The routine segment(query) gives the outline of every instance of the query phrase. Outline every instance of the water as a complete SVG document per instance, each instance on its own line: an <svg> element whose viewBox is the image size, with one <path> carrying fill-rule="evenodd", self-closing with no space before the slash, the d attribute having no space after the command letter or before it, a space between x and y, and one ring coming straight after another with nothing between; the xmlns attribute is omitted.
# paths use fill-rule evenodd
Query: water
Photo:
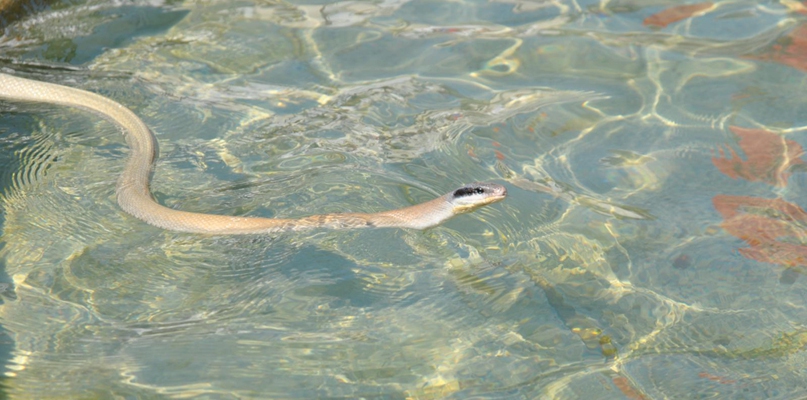
<svg viewBox="0 0 807 400"><path fill-rule="evenodd" d="M39 104L0 104L3 221L0 323L0 359L5 364L3 386L9 398L274 398L507 399L796 398L806 391L807 251L804 154L806 135L807 7L799 2L719 2L677 7L678 2L478 1L474 2L139 2L65 1L7 26L0 44L3 71L87 89L119 101L141 116L157 134L161 148L152 190L161 203L186 210L236 215L301 216L323 212L383 210L424 201L472 180L505 183L508 199L430 230L326 231L256 237L209 237L160 231L124 214L115 204L114 187L127 151L118 129L86 112Z"/></svg>

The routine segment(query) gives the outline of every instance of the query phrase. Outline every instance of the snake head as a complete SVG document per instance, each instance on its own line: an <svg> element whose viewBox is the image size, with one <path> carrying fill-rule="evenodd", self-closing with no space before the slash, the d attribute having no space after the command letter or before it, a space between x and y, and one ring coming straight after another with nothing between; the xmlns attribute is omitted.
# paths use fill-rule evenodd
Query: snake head
<svg viewBox="0 0 807 400"><path fill-rule="evenodd" d="M453 207L455 213L464 213L469 212L486 205L503 200L507 196L507 191L505 187L499 184L480 182L475 182L457 189L450 194L448 200Z"/></svg>

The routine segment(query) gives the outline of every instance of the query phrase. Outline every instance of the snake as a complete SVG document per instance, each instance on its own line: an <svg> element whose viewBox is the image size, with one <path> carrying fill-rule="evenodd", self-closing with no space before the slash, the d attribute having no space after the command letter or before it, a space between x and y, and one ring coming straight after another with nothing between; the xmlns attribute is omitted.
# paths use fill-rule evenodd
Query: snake
<svg viewBox="0 0 807 400"><path fill-rule="evenodd" d="M128 158L116 186L117 202L122 210L134 217L156 227L173 231L192 233L218 235L261 234L318 229L394 228L425 229L436 226L453 217L502 200L506 197L507 192L504 186L495 183L479 182L471 183L429 201L405 207L373 213L330 213L313 215L300 218L270 218L246 216L242 217L183 211L161 205L153 197L150 190L150 182L157 153L157 138L151 130L134 112L117 102L101 95L77 88L0 73L0 98L13 102L28 102L45 103L82 109L95 113L119 126L130 149Z"/></svg>

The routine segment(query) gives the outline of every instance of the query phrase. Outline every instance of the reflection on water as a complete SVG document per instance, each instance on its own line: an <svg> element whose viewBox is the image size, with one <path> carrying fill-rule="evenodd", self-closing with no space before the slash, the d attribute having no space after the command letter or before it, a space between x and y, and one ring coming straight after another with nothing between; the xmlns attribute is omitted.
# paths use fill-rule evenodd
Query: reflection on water
<svg viewBox="0 0 807 400"><path fill-rule="evenodd" d="M805 3L593 1L503 2L264 3L56 2L48 9L10 23L0 41L2 71L88 89L120 101L143 118L159 137L161 151L152 187L160 203L185 210L226 214L293 217L323 212L376 211L421 202L467 181L500 181L509 187L508 200L427 231L392 230L321 232L254 237L209 237L160 231L126 215L115 205L114 186L127 150L115 126L83 111L38 104L0 104L3 224L0 284L0 345L7 395L22 398L144 397L279 398L782 398L801 396L807 344L805 202L805 28Z"/></svg>

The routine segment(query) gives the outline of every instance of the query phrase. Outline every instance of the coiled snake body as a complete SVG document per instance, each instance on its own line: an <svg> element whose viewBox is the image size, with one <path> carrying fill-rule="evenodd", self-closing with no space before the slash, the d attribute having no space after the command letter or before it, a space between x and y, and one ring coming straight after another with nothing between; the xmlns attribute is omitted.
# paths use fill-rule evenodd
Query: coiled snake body
<svg viewBox="0 0 807 400"><path fill-rule="evenodd" d="M149 188L149 181L156 153L156 138L142 120L124 106L103 96L79 89L21 78L6 74L0 73L0 98L16 101L49 103L87 109L99 114L120 126L131 150L123 172L119 178L116 190L118 204L125 212L154 226L175 231L208 234L253 234L321 228L344 229L371 227L389 227L423 229L435 226L454 216L506 198L506 189L501 185L489 183L475 183L464 186L433 200L408 207L375 213L348 213L322 214L296 219L290 219L228 216L180 211L160 205L152 197Z"/></svg>

